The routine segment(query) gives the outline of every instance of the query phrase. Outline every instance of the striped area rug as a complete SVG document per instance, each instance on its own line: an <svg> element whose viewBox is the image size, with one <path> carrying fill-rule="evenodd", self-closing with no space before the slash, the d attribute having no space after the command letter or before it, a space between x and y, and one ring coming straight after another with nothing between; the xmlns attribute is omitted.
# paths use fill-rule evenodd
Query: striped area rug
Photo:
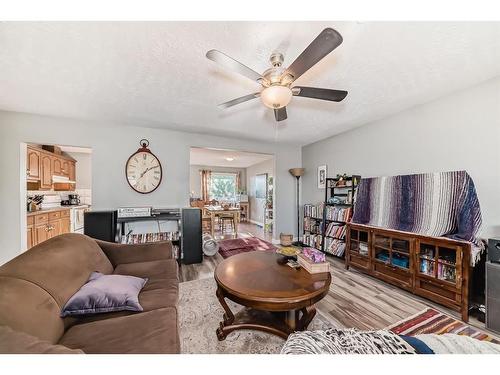
<svg viewBox="0 0 500 375"><path fill-rule="evenodd" d="M386 328L397 334L412 336L422 334L441 334L450 333L467 336L484 341L490 341L496 343L500 343L500 342L488 334L477 329L465 323L431 308L429 308L417 314L394 324Z"/></svg>

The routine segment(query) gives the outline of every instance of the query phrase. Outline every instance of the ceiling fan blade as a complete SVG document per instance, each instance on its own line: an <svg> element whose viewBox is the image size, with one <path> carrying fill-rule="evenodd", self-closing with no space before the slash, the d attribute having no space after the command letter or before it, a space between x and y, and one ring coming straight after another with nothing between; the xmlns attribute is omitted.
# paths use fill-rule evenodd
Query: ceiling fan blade
<svg viewBox="0 0 500 375"><path fill-rule="evenodd" d="M287 114L286 107L281 107L283 108L275 109L274 110L275 118L277 122L287 119Z"/></svg>
<svg viewBox="0 0 500 375"><path fill-rule="evenodd" d="M217 50L213 49L206 53L206 57L211 60L224 66L225 67L243 75L248 78L254 81L260 82L265 79L258 73L227 55Z"/></svg>
<svg viewBox="0 0 500 375"><path fill-rule="evenodd" d="M311 98L332 101L339 102L343 100L347 96L348 92L343 90L323 89L324 88L307 87L297 86L292 88L293 95L298 96Z"/></svg>
<svg viewBox="0 0 500 375"><path fill-rule="evenodd" d="M342 36L335 30L331 28L325 28L311 43L295 60L288 68L285 74L290 74L294 81L318 62L341 44L343 40Z"/></svg>
<svg viewBox="0 0 500 375"><path fill-rule="evenodd" d="M255 93L240 97L226 102L218 105L219 107L224 109L244 102L252 99L257 98L260 96L260 92L256 92L258 93Z"/></svg>

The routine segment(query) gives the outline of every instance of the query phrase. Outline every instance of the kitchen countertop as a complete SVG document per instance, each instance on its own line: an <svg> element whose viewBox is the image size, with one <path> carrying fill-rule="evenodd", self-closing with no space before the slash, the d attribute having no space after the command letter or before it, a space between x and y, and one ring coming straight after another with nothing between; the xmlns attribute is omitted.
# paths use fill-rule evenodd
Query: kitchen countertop
<svg viewBox="0 0 500 375"><path fill-rule="evenodd" d="M56 207L43 209L35 211L29 212L27 212L27 216L31 216L42 213L54 212L58 211L67 210L74 208L90 208L90 205L86 204L81 204L79 205L69 205Z"/></svg>
<svg viewBox="0 0 500 375"><path fill-rule="evenodd" d="M68 210L72 207L68 206L65 206L67 207L60 206L62 207L57 207L45 209L37 210L38 211L27 212L27 216L31 216L44 213L53 212L59 211Z"/></svg>

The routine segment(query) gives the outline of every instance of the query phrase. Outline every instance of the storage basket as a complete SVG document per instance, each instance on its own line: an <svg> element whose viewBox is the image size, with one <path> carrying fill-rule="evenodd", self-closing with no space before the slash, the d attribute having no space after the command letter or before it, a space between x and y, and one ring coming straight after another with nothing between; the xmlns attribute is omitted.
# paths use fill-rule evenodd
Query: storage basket
<svg viewBox="0 0 500 375"><path fill-rule="evenodd" d="M280 244L283 246L288 246L292 245L293 241L293 236L292 234L288 234L280 233Z"/></svg>

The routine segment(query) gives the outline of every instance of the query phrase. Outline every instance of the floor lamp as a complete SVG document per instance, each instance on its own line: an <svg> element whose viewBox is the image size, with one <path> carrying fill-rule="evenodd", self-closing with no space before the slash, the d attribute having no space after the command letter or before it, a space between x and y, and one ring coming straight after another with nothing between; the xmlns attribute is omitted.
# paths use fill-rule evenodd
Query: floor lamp
<svg viewBox="0 0 500 375"><path fill-rule="evenodd" d="M300 240L300 205L299 201L300 195L300 178L304 173L305 169L303 168L293 168L289 170L290 174L296 178L297 188L297 241L294 242L293 245L298 246L303 246L303 244Z"/></svg>

